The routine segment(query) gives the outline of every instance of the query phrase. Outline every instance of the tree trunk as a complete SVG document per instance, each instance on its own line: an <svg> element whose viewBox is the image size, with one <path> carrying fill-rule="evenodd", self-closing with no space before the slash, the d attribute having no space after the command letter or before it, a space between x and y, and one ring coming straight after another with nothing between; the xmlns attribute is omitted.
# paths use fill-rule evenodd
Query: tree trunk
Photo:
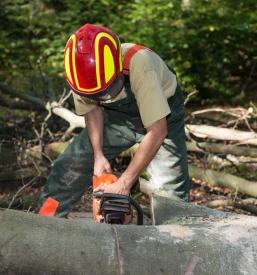
<svg viewBox="0 0 257 275"><path fill-rule="evenodd" d="M257 274L257 264L256 260L257 246L257 219L249 216L221 214L217 211L183 203L172 203L168 200L154 197L152 206L160 212L164 212L159 222L163 224L156 226L139 226L133 225L125 226L101 224L96 225L92 222L85 222L46 217L10 210L0 210L1 225L0 230L0 274L59 274L64 275L69 274L106 274L174 274L178 275L183 274L224 274L228 275L243 274Z"/></svg>

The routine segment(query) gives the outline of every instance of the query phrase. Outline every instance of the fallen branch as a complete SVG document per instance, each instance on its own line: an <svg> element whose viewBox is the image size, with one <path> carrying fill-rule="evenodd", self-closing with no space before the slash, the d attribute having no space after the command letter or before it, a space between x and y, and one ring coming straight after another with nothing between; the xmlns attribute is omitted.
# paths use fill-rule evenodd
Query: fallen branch
<svg viewBox="0 0 257 275"><path fill-rule="evenodd" d="M243 121L246 125L250 131L253 131L248 120L248 119L257 117L257 113L253 111L255 111L253 107L250 107L247 109L240 107L236 108L210 108L197 111L191 113L192 116L195 116L201 114L211 113L215 112L225 114L234 117L236 117L236 119L228 121L226 124L226 126L232 126L233 124L233 128L236 128L241 121Z"/></svg>
<svg viewBox="0 0 257 275"><path fill-rule="evenodd" d="M72 132L74 129L79 128L84 128L85 126L84 116L79 116L75 114L71 111L66 108L62 107L62 105L67 98L69 97L71 93L70 93L65 97L61 99L59 103L55 101L46 103L39 98L31 96L21 92L19 92L15 90L11 87L2 82L0 82L0 88L4 93L14 97L17 97L23 100L33 104L37 106L38 109L42 109L47 110L50 114L51 112L53 113L67 121L70 125L66 132L66 134ZM50 117L48 116L46 120Z"/></svg>
<svg viewBox="0 0 257 275"><path fill-rule="evenodd" d="M0 82L0 89L9 95L17 97L29 102L35 104L41 108L52 112L67 121L70 125L67 131L67 133L72 131L77 128L84 128L85 126L84 117L76 115L71 111L66 108L62 107L61 105L66 98L59 103L55 102L47 103L47 104L40 99L26 94L24 93L15 91L14 89L2 82ZM248 132L225 128L211 126L201 125L192 125L188 124L185 128L186 132L189 132L197 137L202 138L207 138L221 140L235 141L250 144L257 145L257 134L253 132ZM240 114L234 114L234 116L239 117L242 113L247 111L247 114L253 113L253 109L252 107L247 110L241 108L237 108ZM194 112L193 114L195 115L207 110L201 110L203 111ZM220 111L223 109L218 109L216 110ZM227 111L230 113L232 111Z"/></svg>
<svg viewBox="0 0 257 275"><path fill-rule="evenodd" d="M257 204L257 200L255 199L250 200L248 199L242 200L239 202L235 201L231 199L226 199L222 200L216 200L208 202L206 205L207 206L211 208L215 208L231 206L235 208L241 209L257 215L257 206L253 203L254 201L256 205Z"/></svg>
<svg viewBox="0 0 257 275"><path fill-rule="evenodd" d="M191 97L199 93L199 91L197 90L193 90L192 92L188 94L184 102L184 105L186 105L189 101Z"/></svg>
<svg viewBox="0 0 257 275"><path fill-rule="evenodd" d="M231 199L216 199L218 200L214 200L207 203L207 206L213 208L221 207L226 206L232 206L235 202L235 200ZM248 205L257 205L257 199L253 198L248 198L240 201L241 204Z"/></svg>
<svg viewBox="0 0 257 275"><path fill-rule="evenodd" d="M204 125L197 125L187 124L185 127L185 131L190 133L199 138L205 138L217 140L230 141L240 142L242 144L246 144L257 145L257 133L253 132L242 131L228 128L224 128L212 126Z"/></svg>
<svg viewBox="0 0 257 275"><path fill-rule="evenodd" d="M24 168L13 171L4 171L0 172L0 182L9 181L15 181L23 179L30 178L38 176L38 171L34 168L36 167L26 167L28 168ZM47 168L45 167L40 167L41 174L39 175L42 176L46 176Z"/></svg>
<svg viewBox="0 0 257 275"><path fill-rule="evenodd" d="M209 169L204 169L196 167L197 166L190 165L189 168L189 173L191 178L196 178L209 184L212 186L218 186L230 188L237 191L238 192L257 198L257 182L252 182L242 178L226 173L216 171Z"/></svg>
<svg viewBox="0 0 257 275"><path fill-rule="evenodd" d="M15 200L20 193L29 186L33 186L31 185L35 184L35 182L37 178L38 177L36 177L32 179L27 183L20 188L15 194L12 198L10 202L9 203L7 208L10 209L12 206ZM38 176L40 176L39 174Z"/></svg>
<svg viewBox="0 0 257 275"><path fill-rule="evenodd" d="M257 215L257 207L253 205L247 205L239 203L237 203L235 202L233 206L233 207L249 212L255 215Z"/></svg>
<svg viewBox="0 0 257 275"><path fill-rule="evenodd" d="M242 131L229 128L224 128L212 126L204 125L198 125L186 124L185 129L186 133L190 133L199 138L206 138L225 141L233 141L240 142L243 144L257 145L257 133L253 132ZM51 106L52 109L57 108L54 112L57 115L61 117L70 123L69 131L73 130L76 128L85 128L84 117L76 115L67 109L63 107L58 106L57 102L53 102Z"/></svg>
<svg viewBox="0 0 257 275"><path fill-rule="evenodd" d="M253 132L248 132L225 128L211 126L201 125L193 125L187 124L185 128L186 132L194 135L200 138L206 138L219 140L234 141L243 143L248 144L257 145L257 134ZM0 89L6 93L13 96L18 97L34 104L57 115L67 121L70 125L66 133L70 132L77 128L84 128L85 124L84 117L76 115L71 111L66 108L61 106L64 100L59 103L53 102L45 104L41 99L18 92L2 82L0 82Z"/></svg>
<svg viewBox="0 0 257 275"><path fill-rule="evenodd" d="M14 201L13 198L13 194L9 194L1 195L0 198L0 208L8 208L9 205L12 200L12 206L11 204L12 209L28 209L31 207L35 208L38 202L39 197L40 193L39 192L31 194L32 193L28 193L24 192L21 195L21 193L15 197Z"/></svg>
<svg viewBox="0 0 257 275"><path fill-rule="evenodd" d="M85 128L85 123L84 116L79 116L75 114L71 111L64 107L63 107L56 102L54 101L55 102L48 103L46 107L49 111L51 110L54 114L62 118L67 121L70 125L68 129L67 128L66 133L72 132L74 129L79 128Z"/></svg>
<svg viewBox="0 0 257 275"><path fill-rule="evenodd" d="M13 101L7 100L0 95L0 106L12 109L16 109L28 111L29 110L33 110L37 111L39 110L35 105L28 102L18 101L19 102L12 100Z"/></svg>
<svg viewBox="0 0 257 275"><path fill-rule="evenodd" d="M207 113L212 112L224 113L233 117L239 118L242 117L247 116L245 117L250 118L251 115L254 115L253 112L254 111L252 107L251 107L247 109L241 107L235 108L221 108L217 107L215 108L209 108L192 112L191 115L194 116L195 116Z"/></svg>
<svg viewBox="0 0 257 275"><path fill-rule="evenodd" d="M221 168L231 166L235 166L246 167L252 170L256 168L257 168L257 159L255 155L255 157L241 156L237 156L230 154L221 154L217 155L210 152L200 149L196 152L201 152L204 156L207 162L210 167L215 169L218 170Z"/></svg>
<svg viewBox="0 0 257 275"><path fill-rule="evenodd" d="M257 148L246 146L239 146L222 144L218 143L196 142L187 142L187 149L188 151L197 152L201 152L216 153L224 155L230 154L238 156L243 156L256 157L257 155Z"/></svg>
<svg viewBox="0 0 257 275"><path fill-rule="evenodd" d="M1 89L4 93L14 97L17 97L26 101L32 103L38 107L40 109L45 109L45 103L40 99L39 98L28 95L22 92L19 92L13 89L13 88L2 82L0 82L0 91Z"/></svg>

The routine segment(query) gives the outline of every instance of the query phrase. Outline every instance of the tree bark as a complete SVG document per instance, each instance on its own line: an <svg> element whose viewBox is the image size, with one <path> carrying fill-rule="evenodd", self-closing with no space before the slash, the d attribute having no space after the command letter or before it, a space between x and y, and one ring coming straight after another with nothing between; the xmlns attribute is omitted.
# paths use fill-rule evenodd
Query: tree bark
<svg viewBox="0 0 257 275"><path fill-rule="evenodd" d="M98 274L178 274L196 274L200 275L213 274L224 274L228 275L241 274L257 274L257 268L256 256L257 250L257 219L253 217L237 215L218 214L218 211L183 203L172 203L161 198L155 199L153 206L159 204L158 211L165 211L161 225L155 226L118 225L96 224L92 222L68 220L41 216L12 210L0 210L1 225L0 230L0 274L53 274L57 275Z"/></svg>

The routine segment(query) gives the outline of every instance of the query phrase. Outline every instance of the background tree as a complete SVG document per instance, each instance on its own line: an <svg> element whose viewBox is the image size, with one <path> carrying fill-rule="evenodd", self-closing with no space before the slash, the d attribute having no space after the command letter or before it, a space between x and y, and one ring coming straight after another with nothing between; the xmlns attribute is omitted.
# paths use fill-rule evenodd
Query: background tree
<svg viewBox="0 0 257 275"><path fill-rule="evenodd" d="M128 41L143 44L157 51L166 61L169 65L175 68L186 92L190 92L195 88L200 91L198 97L212 102L226 98L232 103L237 103L245 99L254 98L253 91L256 87L256 49L257 23L256 0L250 0L243 1L237 0L197 0L186 1L176 0L138 0L128 1L94 0L73 2L66 0L37 0L33 1L25 0L2 0L0 6L1 10L0 59L2 65L0 72L1 79L7 83L25 92L49 98L60 92L65 84L63 70L63 56L62 52L69 35L80 26L86 23L101 24L110 28L119 34L122 41Z"/></svg>

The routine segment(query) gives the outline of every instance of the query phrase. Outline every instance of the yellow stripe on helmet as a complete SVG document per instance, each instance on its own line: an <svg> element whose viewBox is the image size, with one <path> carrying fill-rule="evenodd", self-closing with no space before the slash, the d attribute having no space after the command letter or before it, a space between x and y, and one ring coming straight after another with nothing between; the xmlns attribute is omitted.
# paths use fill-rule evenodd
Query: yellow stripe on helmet
<svg viewBox="0 0 257 275"><path fill-rule="evenodd" d="M102 32L97 35L95 41L95 54L96 66L98 69L96 72L97 82L99 78L99 83L100 81L100 77L99 60L99 42L101 38L105 37L111 41L117 50L117 44L115 40L112 36L107 33ZM109 72L108 68L105 72L105 79L106 83L107 83L106 79L111 78L115 71L114 66L114 62L112 54L110 48L108 47L110 49L106 57L104 53L104 65L106 70L108 64L107 62L111 60L112 60L113 64L113 71L111 74L111 69ZM112 74L111 76L109 75ZM110 57L111 55L111 59Z"/></svg>
<svg viewBox="0 0 257 275"><path fill-rule="evenodd" d="M107 33L101 32L96 36L95 43L95 52L96 72L96 76L97 86L93 88L89 89L84 88L80 87L77 75L75 57L76 37L74 33L71 37L72 41L72 64L74 75L75 82L78 90L88 92L92 92L97 90L101 88L100 73L99 54L99 42L102 37L105 37L111 41L117 50L117 44L113 37ZM112 70L108 71L108 69L105 74L105 80L109 78ZM107 60L109 60L111 52L106 55L107 56Z"/></svg>
<svg viewBox="0 0 257 275"><path fill-rule="evenodd" d="M110 47L107 45L105 45L104 48L104 68L105 78L105 82L108 83L110 79L111 79L115 72L115 68L113 56Z"/></svg>
<svg viewBox="0 0 257 275"><path fill-rule="evenodd" d="M73 81L71 76L70 65L70 47L68 47L65 53L65 62L64 60L65 65L65 69L67 77L71 84L73 84Z"/></svg>

